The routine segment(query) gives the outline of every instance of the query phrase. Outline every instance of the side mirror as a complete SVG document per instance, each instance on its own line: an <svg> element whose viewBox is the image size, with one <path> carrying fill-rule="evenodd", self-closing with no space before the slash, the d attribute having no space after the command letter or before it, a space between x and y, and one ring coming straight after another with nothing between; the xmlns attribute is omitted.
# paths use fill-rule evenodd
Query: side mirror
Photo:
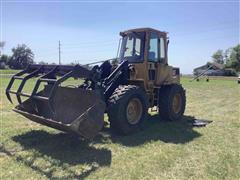
<svg viewBox="0 0 240 180"><path fill-rule="evenodd" d="M167 40L167 46L169 44L169 40Z"/></svg>

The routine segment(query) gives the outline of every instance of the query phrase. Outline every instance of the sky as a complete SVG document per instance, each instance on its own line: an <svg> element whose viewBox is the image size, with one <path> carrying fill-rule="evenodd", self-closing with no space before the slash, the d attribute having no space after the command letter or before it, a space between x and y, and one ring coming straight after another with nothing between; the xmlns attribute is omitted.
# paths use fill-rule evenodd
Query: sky
<svg viewBox="0 0 240 180"><path fill-rule="evenodd" d="M123 1L100 1L102 2L91 1L14 1L1 0L1 37L0 41L5 41L6 45L3 50L5 54L11 55L11 49L19 44L25 44L32 49L35 55L35 62L43 61L51 63L53 62L58 63L58 42L61 41L61 58L62 64L67 64L72 62L83 64L116 57L119 39L120 39L119 32L132 28L149 27L168 32L170 40L169 47L169 64L180 68L182 73L190 75L195 67L200 66L211 60L212 54L219 49L226 49L234 46L239 43L239 1L161 1L133 1L129 2Z"/></svg>

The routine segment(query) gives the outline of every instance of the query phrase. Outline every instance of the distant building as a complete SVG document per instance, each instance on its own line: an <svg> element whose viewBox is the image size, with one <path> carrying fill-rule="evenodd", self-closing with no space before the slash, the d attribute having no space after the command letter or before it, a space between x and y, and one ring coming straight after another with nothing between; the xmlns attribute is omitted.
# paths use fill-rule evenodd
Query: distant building
<svg viewBox="0 0 240 180"><path fill-rule="evenodd" d="M235 74L234 70L230 68L225 68L223 64L221 64L213 62L208 62L208 63L202 66L198 67L193 70L193 74L196 76L202 74L209 76L234 76Z"/></svg>

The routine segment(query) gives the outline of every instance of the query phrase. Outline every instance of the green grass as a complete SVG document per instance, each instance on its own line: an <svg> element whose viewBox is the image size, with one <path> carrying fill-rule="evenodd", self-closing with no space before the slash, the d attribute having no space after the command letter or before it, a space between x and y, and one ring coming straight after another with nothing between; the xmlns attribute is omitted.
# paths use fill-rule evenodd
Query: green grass
<svg viewBox="0 0 240 180"><path fill-rule="evenodd" d="M11 69L1 70L0 68L0 74L14 74L18 72L20 71L18 70Z"/></svg>
<svg viewBox="0 0 240 180"><path fill-rule="evenodd" d="M240 179L240 124L239 120L240 90L240 86L233 80L218 79L212 80L208 83L202 80L199 82L189 82L189 78L183 78L182 83L187 93L187 106L184 119L180 122L169 122L160 120L156 114L152 114L146 123L143 131L130 136L118 136L110 133L108 126L91 142L43 126L27 120L21 116L11 111L12 106L7 100L4 93L5 88L10 78L1 77L1 97L0 101L1 109L1 135L0 158L0 171L1 179L46 179L50 178L61 179L81 179L85 178L94 179L236 179ZM199 128L193 128L190 123L193 117L214 121L205 127ZM33 82L29 82L28 91Z"/></svg>

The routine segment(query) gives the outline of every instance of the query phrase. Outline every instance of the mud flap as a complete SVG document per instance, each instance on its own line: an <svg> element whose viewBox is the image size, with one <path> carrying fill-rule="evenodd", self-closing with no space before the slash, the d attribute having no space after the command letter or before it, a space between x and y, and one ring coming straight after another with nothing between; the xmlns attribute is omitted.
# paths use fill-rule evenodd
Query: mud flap
<svg viewBox="0 0 240 180"><path fill-rule="evenodd" d="M76 133L88 139L90 139L97 135L97 134L102 128L104 124L104 114L106 106L104 101L101 98L98 92L90 90L86 90L78 88L58 87L57 91L53 98L53 102L52 106L54 111L51 110L49 103L41 100L31 98L25 101L21 104L15 107L14 111L18 113L35 122L57 129L63 131ZM43 91L39 93L42 96L47 96L49 93L49 88L45 87Z"/></svg>

